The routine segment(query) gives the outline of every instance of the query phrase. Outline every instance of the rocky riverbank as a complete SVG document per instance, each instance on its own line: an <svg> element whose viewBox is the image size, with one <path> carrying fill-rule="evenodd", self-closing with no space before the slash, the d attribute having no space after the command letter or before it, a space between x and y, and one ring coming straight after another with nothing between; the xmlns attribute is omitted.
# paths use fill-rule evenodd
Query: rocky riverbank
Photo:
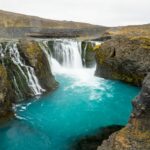
<svg viewBox="0 0 150 150"><path fill-rule="evenodd" d="M129 122L126 127L115 133L110 136L109 139L104 141L101 146L99 146L97 150L150 150L150 116L149 118L150 112L150 73L149 75L150 69L150 29L150 25L146 25L137 27L139 26L124 27L117 30L117 29L110 31L109 35L112 38L102 44L100 49L98 49L96 54L97 64L96 75L99 76L110 79L114 79L124 81L138 86L142 86L141 92L133 102L133 111L130 118Z"/></svg>
<svg viewBox="0 0 150 150"><path fill-rule="evenodd" d="M110 79L120 80L139 86L141 86L142 82L144 78L150 70L150 52L149 54L150 46L150 32L148 37L148 33L150 28L150 24L147 28L146 30L143 26L141 33L138 31L138 27L135 34L133 29L129 27L128 28L130 29L123 28L123 29L119 31L117 30L112 33L110 32L111 39L106 41L102 44L100 49L97 50L96 56L97 64L96 75L102 77ZM132 34L132 36L130 32L134 33ZM140 31L140 27L139 25L139 29ZM126 33L128 30L128 34Z"/></svg>

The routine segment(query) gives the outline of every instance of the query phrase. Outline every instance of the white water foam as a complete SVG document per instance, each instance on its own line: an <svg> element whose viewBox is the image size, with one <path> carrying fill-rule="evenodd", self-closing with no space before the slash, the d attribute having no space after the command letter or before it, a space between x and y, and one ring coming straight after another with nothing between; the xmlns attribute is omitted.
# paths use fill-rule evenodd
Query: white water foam
<svg viewBox="0 0 150 150"><path fill-rule="evenodd" d="M72 84L72 88L79 86L89 86L94 88L99 87L100 82L99 81L100 79L94 76L95 68L95 67L89 69L84 67L83 68L81 53L82 53L81 46L81 42L69 39L55 39L53 42L53 55L52 53L48 46L48 41L44 41L41 43L43 43L42 45L40 44L41 47L49 60L49 65L50 63L53 74L61 74L65 76L68 76L74 79L75 81L73 85ZM85 55L86 53L86 46L83 52ZM96 42L95 45L99 44L101 44Z"/></svg>

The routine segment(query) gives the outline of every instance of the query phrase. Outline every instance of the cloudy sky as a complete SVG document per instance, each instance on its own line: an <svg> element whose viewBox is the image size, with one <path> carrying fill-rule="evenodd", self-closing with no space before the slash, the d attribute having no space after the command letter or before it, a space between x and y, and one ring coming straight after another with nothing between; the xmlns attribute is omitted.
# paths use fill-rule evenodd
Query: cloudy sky
<svg viewBox="0 0 150 150"><path fill-rule="evenodd" d="M58 20L67 20L92 23L92 24L96 24L110 26L126 25L131 24L139 24L150 23L150 0L0 0L0 9L5 10L22 13L32 15L34 15L46 18Z"/></svg>

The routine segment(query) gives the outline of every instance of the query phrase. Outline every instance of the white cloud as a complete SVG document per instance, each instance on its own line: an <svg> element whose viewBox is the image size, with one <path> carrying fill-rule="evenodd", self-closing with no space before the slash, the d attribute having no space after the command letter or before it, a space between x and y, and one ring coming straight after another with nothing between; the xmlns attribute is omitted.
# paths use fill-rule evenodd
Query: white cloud
<svg viewBox="0 0 150 150"><path fill-rule="evenodd" d="M16 12L43 17L58 20L70 20L83 22L87 22L91 23L96 24L111 26L133 24L137 24L150 23L150 0L0 0L0 9L5 10Z"/></svg>

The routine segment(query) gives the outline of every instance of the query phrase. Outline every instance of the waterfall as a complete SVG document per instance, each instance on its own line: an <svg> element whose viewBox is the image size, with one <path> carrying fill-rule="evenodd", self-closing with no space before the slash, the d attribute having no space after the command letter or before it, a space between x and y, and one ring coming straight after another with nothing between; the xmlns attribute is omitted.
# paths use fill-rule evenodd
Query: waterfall
<svg viewBox="0 0 150 150"><path fill-rule="evenodd" d="M55 58L63 67L70 68L82 68L82 64L81 51L81 42L76 41L72 40L64 39L60 39L62 40L54 40L53 47L53 54L52 52L53 58Z"/></svg>
<svg viewBox="0 0 150 150"><path fill-rule="evenodd" d="M81 42L75 41L76 40L66 39L55 39L53 40L49 40L39 41L39 45L43 51L45 55L48 60L50 66L53 74L58 73L64 73L79 69L83 69L82 60L81 54L82 56ZM50 46L49 42L51 42L52 45Z"/></svg>
<svg viewBox="0 0 150 150"><path fill-rule="evenodd" d="M83 50L83 63L84 67L86 63L86 58L85 60L86 56L86 52L88 44L88 41L87 43L86 41L85 46Z"/></svg>
<svg viewBox="0 0 150 150"><path fill-rule="evenodd" d="M56 73L61 72L67 69L67 71L71 70L71 71L79 69L83 69L83 66L86 67L86 61L87 55L92 57L91 58L90 61L94 60L94 53L92 50L91 52L87 51L88 44L91 44L92 48L93 47L97 45L100 45L100 42L92 41L85 41L85 45L83 49L82 48L82 42L70 39L52 39L54 40L49 40L39 41L39 45L43 51L47 58L50 66L53 73L58 72Z"/></svg>
<svg viewBox="0 0 150 150"><path fill-rule="evenodd" d="M30 89L34 95L38 95L42 94L45 90L40 86L38 79L36 76L34 69L34 68L25 64L25 60L22 58L20 54L17 46L17 42L8 42L4 47L1 43L0 46L0 58L2 62L2 64L7 66L7 64L5 64L5 59L6 57L6 61L11 61L17 68L20 72L23 77L24 77L27 84ZM19 92L23 89L19 89L19 86L15 77L11 77L13 78L13 83L15 87L19 94L19 96L21 92Z"/></svg>

